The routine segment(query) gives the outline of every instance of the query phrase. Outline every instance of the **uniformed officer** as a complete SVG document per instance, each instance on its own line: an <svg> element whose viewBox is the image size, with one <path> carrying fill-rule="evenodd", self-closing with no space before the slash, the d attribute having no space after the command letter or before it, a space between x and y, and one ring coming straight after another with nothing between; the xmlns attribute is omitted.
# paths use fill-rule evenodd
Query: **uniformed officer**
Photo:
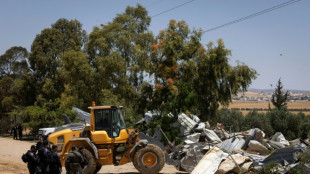
<svg viewBox="0 0 310 174"><path fill-rule="evenodd" d="M39 148L38 151L39 162L39 166L41 170L41 172L42 174L49 173L49 164L50 160L49 160L51 156L51 153L48 148L48 141L44 141L43 143L43 147Z"/></svg>
<svg viewBox="0 0 310 174"><path fill-rule="evenodd" d="M12 128L13 134L13 139L17 140L17 126L16 125Z"/></svg>
<svg viewBox="0 0 310 174"><path fill-rule="evenodd" d="M36 168L38 164L38 158L35 152L36 152L36 148L35 145L32 145L30 149L30 150L27 151L26 155L28 160L27 165L28 169L30 174L35 174L36 172Z"/></svg>
<svg viewBox="0 0 310 174"><path fill-rule="evenodd" d="M43 142L43 137L41 136L40 135L39 140L36 145L36 150L38 150L42 147L44 147Z"/></svg>
<svg viewBox="0 0 310 174"><path fill-rule="evenodd" d="M18 127L19 140L23 140L22 139L23 133L22 135L23 128L21 124L19 124Z"/></svg>
<svg viewBox="0 0 310 174"><path fill-rule="evenodd" d="M51 154L52 152L51 157L52 158L50 164L49 163L50 174L60 174L62 171L62 167L61 163L60 158L57 152L57 147L58 146L54 145L52 147Z"/></svg>
<svg viewBox="0 0 310 174"><path fill-rule="evenodd" d="M81 169L81 165L79 165L83 162L83 158L81 154L77 151L77 147L73 145L72 147L72 151L68 154L65 162L65 166L67 173L68 174L77 174L82 173Z"/></svg>

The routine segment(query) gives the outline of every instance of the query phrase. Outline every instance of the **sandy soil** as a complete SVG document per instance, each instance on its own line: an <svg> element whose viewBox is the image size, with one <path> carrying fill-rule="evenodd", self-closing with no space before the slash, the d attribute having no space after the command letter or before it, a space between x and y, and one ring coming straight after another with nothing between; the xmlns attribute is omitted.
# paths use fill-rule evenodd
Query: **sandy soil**
<svg viewBox="0 0 310 174"><path fill-rule="evenodd" d="M31 148L29 147L33 144L37 143L33 141L26 141L14 140L10 137L0 137L0 173L3 174L24 174L28 173L28 170L26 164L21 159L22 154L27 152L26 151ZM120 166L103 166L101 170L98 172L101 174L114 173L131 174L138 173L138 172L131 163L130 163ZM174 166L169 165L165 165L161 172L166 174L171 173L180 173L179 171L174 168ZM65 174L65 168L63 168L63 172L61 173Z"/></svg>

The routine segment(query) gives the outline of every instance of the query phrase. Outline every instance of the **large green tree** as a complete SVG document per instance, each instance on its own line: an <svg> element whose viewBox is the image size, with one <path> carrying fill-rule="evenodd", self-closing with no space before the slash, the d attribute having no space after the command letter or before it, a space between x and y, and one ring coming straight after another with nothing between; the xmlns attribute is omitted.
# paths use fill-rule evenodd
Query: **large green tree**
<svg viewBox="0 0 310 174"><path fill-rule="evenodd" d="M61 113L66 111L70 105L64 109L60 106L66 105L65 101L61 102L62 94L65 96L64 89L74 86L81 81L72 82L72 76L68 76L65 70L68 70L66 63L70 64L70 62L75 61L70 70L73 71L79 69L80 52L83 52L87 38L86 32L82 29L82 25L79 21L75 20L60 19L50 26L52 28L46 28L41 31L41 33L36 36L31 47L31 52L29 56L30 73L24 74L23 79L24 88L22 88L24 92L23 96L27 98L22 106L27 106L25 107L17 107L10 113L17 115L21 115L26 125L33 126L37 129L41 126L50 126L54 125L61 120ZM81 91L75 89L73 95L79 94L75 104L80 104L86 94L85 90ZM41 113L45 113L44 118L33 120L34 118L41 117ZM89 64L84 52L83 54L87 64ZM76 55L79 56L74 60L72 57ZM39 112L35 112L36 109Z"/></svg>
<svg viewBox="0 0 310 174"><path fill-rule="evenodd" d="M21 123L22 119L22 115L18 113L23 107L29 105L33 104L35 98L33 94L34 88L31 78L32 76L30 68L28 66L28 53L25 48L21 47L14 46L7 50L4 54L0 56L0 121L0 131L6 130L11 128L11 124Z"/></svg>
<svg viewBox="0 0 310 174"><path fill-rule="evenodd" d="M54 99L61 96L60 95L64 89L62 79L63 78L59 76L58 71L60 66L60 62L67 51L79 51L83 49L87 38L86 32L82 29L82 25L79 21L75 20L60 19L53 24L51 28L47 28L41 31L41 33L37 35L31 46L31 53L29 57L29 61L37 82L37 95L42 95L48 99Z"/></svg>
<svg viewBox="0 0 310 174"><path fill-rule="evenodd" d="M55 78L56 72L59 67L59 63L62 57L66 51L74 50L75 51L80 51L84 45L86 41L87 36L85 30L82 29L82 25L79 21L75 20L59 19L54 25L53 23L51 28L47 28L41 31L41 33L37 35L31 47L31 53L29 59L31 67L34 71L38 78L42 79L49 78Z"/></svg>
<svg viewBox="0 0 310 174"><path fill-rule="evenodd" d="M109 23L100 27L95 27L89 36L89 41L87 48L90 60L92 64L99 74L98 75L105 80L101 81L101 87L106 89L112 86L114 93L119 95L128 99L134 97L134 93L143 82L145 77L146 65L145 58L149 52L150 46L154 39L152 34L148 29L151 20L147 13L146 9L139 5L136 7L127 7L124 13L118 15ZM105 65L106 62L109 65Z"/></svg>
<svg viewBox="0 0 310 174"><path fill-rule="evenodd" d="M207 50L201 53L197 58L197 77L195 83L195 88L197 93L199 104L199 108L201 116L203 120L209 119L210 117L214 118L215 112L218 108L220 104L224 105L228 105L231 101L231 96L236 94L241 91L245 91L251 83L253 79L255 79L258 73L253 69L244 64L239 64L235 67L230 65L228 61L228 57L231 56L231 51L225 48L224 42L220 39L219 39L216 47L211 41L207 46Z"/></svg>
<svg viewBox="0 0 310 174"><path fill-rule="evenodd" d="M149 59L150 73L154 75L155 89L152 99L153 106L176 113L188 110L196 110L202 119L205 120L215 116L215 112L218 108L219 104L228 105L231 100L231 95L236 94L240 91L247 89L251 82L257 75L256 71L243 64L238 64L236 67L229 65L228 58L231 54L230 50L226 49L223 41L219 39L216 47L211 41L207 46L206 50L200 42L201 31L190 30L187 24L183 21L178 22L171 20L167 29L160 32L157 38L157 44L151 45L151 55Z"/></svg>
<svg viewBox="0 0 310 174"><path fill-rule="evenodd" d="M148 64L148 70L154 79L155 90L150 98L153 106L157 109L169 110L175 114L181 111L192 109L195 104L195 94L193 84L195 75L197 68L197 64L194 59L198 50L201 46L200 41L201 31L195 31L191 32L185 21L176 22L175 20L171 20L167 29L160 31L159 35L156 37L157 43L151 45L151 53L147 60Z"/></svg>

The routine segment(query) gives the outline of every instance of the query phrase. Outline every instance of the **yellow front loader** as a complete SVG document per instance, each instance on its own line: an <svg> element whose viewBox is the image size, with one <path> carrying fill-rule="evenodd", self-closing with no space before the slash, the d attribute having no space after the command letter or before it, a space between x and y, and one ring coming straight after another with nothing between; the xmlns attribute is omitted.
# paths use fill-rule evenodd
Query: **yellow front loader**
<svg viewBox="0 0 310 174"><path fill-rule="evenodd" d="M163 167L165 163L165 159L164 152L158 146L151 144L145 139L140 139L138 136L138 132L134 129L126 129L121 111L122 107L114 106L95 106L93 102L93 106L89 107L91 117L89 126L76 126L57 131L50 135L48 139L49 143L58 146L58 150L63 166L67 155L70 152L72 145L85 147L84 154L89 164L83 168L83 173L90 174L96 173L105 165L113 165L117 166L132 162L136 169L141 173L154 174L159 172Z"/></svg>

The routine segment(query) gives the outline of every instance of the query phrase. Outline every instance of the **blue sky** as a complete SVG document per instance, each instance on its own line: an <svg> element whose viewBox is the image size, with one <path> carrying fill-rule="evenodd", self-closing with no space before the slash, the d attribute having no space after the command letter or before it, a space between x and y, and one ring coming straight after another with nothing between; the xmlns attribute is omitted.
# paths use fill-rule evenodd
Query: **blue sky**
<svg viewBox="0 0 310 174"><path fill-rule="evenodd" d="M253 18L209 32L204 33L202 37L202 42L204 45L211 41L216 42L217 39L222 38L227 48L233 52L230 58L230 63L235 66L237 60L246 64L252 68L256 69L259 74L258 78L254 80L250 88L269 89L271 84L275 85L280 77L285 88L289 89L310 90L310 57L308 52L310 51L310 0L302 0L290 5ZM94 0L90 1L74 0L55 0L51 1L35 0L0 0L0 55L13 46L24 46L29 52L32 43L36 35L40 33L44 28L48 28L60 18L73 19L77 19L83 24L83 28L89 33L92 31L93 27L110 22L119 13L123 13L127 5L134 6L138 3L142 4L148 10L150 17L189 1L190 0L127 0ZM153 33L157 35L159 31L166 28L170 19L181 20L185 20L191 28L206 30L249 15L282 3L288 0L195 0L180 7L152 18L150 29Z"/></svg>

